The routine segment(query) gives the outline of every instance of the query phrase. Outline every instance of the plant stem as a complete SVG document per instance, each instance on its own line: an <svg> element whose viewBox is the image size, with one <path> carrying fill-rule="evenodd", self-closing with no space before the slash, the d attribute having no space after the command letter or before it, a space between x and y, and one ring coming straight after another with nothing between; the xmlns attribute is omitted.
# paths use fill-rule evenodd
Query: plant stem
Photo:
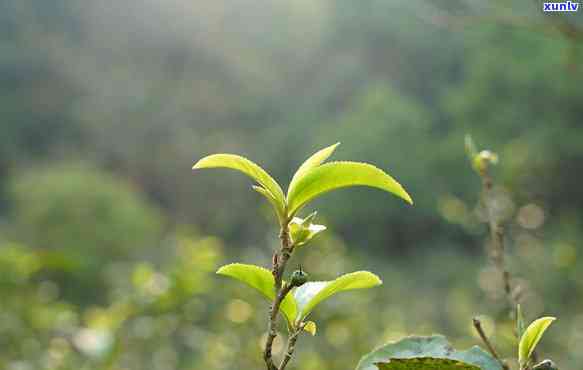
<svg viewBox="0 0 583 370"><path fill-rule="evenodd" d="M509 370L509 366L500 358L492 344L490 342L482 328L480 320L476 318L473 319L473 324L480 337L493 357L497 360L504 370Z"/></svg>
<svg viewBox="0 0 583 370"><path fill-rule="evenodd" d="M290 332L290 337L288 338L288 342L286 352L284 357L280 365L279 370L284 370L288 363L291 359L293 355L295 349L295 345L299 336L299 335L302 331L305 324L302 323L291 334Z"/></svg>
<svg viewBox="0 0 583 370"><path fill-rule="evenodd" d="M506 269L505 258L504 230L497 220L490 204L490 199L492 199L493 185L493 180L486 169L480 173L482 179L483 197L483 204L486 210L487 214L492 244L491 258L494 264L501 275L503 286L505 296L512 312L518 303L519 299L512 293L511 278L510 272ZM481 325L478 319L474 319L474 325L480 334L493 356L499 360L505 370L508 369L507 365L496 356L494 349L491 345L481 329ZM536 352L532 352L532 358L536 360ZM520 370L525 370L529 367L525 367Z"/></svg>
<svg viewBox="0 0 583 370"><path fill-rule="evenodd" d="M272 353L273 342L277 336L277 322L280 306L285 297L293 287L289 283L283 286L283 277L287 262L291 256L293 248L289 233L289 228L286 222L282 227L280 233L281 249L275 252L273 258L273 263L272 272L275 280L274 289L274 300L271 306L270 311L268 325L268 333L263 356L268 370L278 370L273 360Z"/></svg>
<svg viewBox="0 0 583 370"><path fill-rule="evenodd" d="M483 192L483 203L487 213L492 245L491 258L498 271L500 272L503 284L504 292L512 311L518 302L512 294L511 277L509 272L506 268L504 257L505 252L504 237L504 232L503 228L498 222L490 204L490 200L492 196L493 186L493 182L487 171L481 172Z"/></svg>

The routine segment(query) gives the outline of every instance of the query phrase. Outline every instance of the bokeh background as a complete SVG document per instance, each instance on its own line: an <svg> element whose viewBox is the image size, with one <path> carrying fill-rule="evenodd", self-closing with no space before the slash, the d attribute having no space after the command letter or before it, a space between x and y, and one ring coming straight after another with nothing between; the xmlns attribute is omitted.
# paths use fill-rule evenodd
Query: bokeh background
<svg viewBox="0 0 583 370"><path fill-rule="evenodd" d="M0 368L10 370L56 369L103 370L261 369L260 346L266 327L267 305L254 291L213 274L219 265L236 261L268 265L278 232L269 207L251 188L247 178L227 171L190 172L195 159L214 152L240 153L262 164L285 186L297 166L313 151L341 140L334 158L369 161L388 171L404 184L416 201L414 208L380 191L358 188L327 195L312 205L329 230L294 258L316 279L331 279L344 272L367 269L383 277L383 287L339 296L317 309L318 336L302 336L291 369L352 370L362 354L385 342L410 334L444 333L460 348L479 343L471 328L471 318L480 314L488 333L506 356L515 356L515 342L499 280L486 255L487 229L479 213L480 178L471 170L463 150L463 134L471 133L479 145L497 151L501 160L494 172L500 215L505 221L509 271L523 290L522 303L528 320L547 313L560 317L543 340L540 356L553 358L564 369L576 369L583 360L583 70L582 14L543 16L541 2L382 0L214 0L123 0L83 1L5 0L0 2Z"/></svg>

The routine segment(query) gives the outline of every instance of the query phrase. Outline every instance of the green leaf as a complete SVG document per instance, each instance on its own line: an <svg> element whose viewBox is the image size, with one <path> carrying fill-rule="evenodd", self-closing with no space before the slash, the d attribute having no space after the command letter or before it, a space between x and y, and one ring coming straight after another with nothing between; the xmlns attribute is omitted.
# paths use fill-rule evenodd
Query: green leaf
<svg viewBox="0 0 583 370"><path fill-rule="evenodd" d="M531 323L525 331L520 340L519 345L519 362L521 366L526 364L536 347L542 337L544 333L550 325L557 318L553 317L543 317L538 319Z"/></svg>
<svg viewBox="0 0 583 370"><path fill-rule="evenodd" d="M288 188L288 195L300 178L301 179L304 174L311 169L318 166L330 157L340 143L339 142L317 152L307 159L298 169L292 178Z"/></svg>
<svg viewBox="0 0 583 370"><path fill-rule="evenodd" d="M296 320L303 320L313 309L317 305L328 298L340 292L351 290L368 288L383 284L378 276L372 273L365 271L360 271L344 275L332 281L308 282L295 289L293 295L298 307Z"/></svg>
<svg viewBox="0 0 583 370"><path fill-rule="evenodd" d="M317 331L317 325L312 321L308 321L304 327L303 330L309 333L313 336L315 336Z"/></svg>
<svg viewBox="0 0 583 370"><path fill-rule="evenodd" d="M217 272L218 274L230 277L238 280L257 290L270 301L273 301L275 294L274 290L275 282L271 271L258 266L238 263L222 266ZM297 306L295 300L291 295L287 295L281 304L280 308L289 324L291 325L297 314Z"/></svg>
<svg viewBox="0 0 583 370"><path fill-rule="evenodd" d="M357 186L367 186L381 189L390 192L412 204L412 199L400 184L390 176L380 169L370 164L354 162L333 162L324 164L306 171L290 190L287 196L288 210L288 217L292 217L306 204L317 197L327 192L344 187Z"/></svg>
<svg viewBox="0 0 583 370"><path fill-rule="evenodd" d="M355 370L374 370L378 368L382 370L408 369L427 370L451 370L502 370L500 364L489 354L478 347L474 347L465 351L458 351L452 348L446 339L441 334L428 337L410 337L381 346L363 357Z"/></svg>
<svg viewBox="0 0 583 370"><path fill-rule="evenodd" d="M436 358L427 358L419 357L421 358L399 359L393 359L386 363L377 363L376 365L379 370L480 370L479 367L455 360Z"/></svg>
<svg viewBox="0 0 583 370"><path fill-rule="evenodd" d="M284 214L285 204L285 197L281 188L277 182L263 169L258 165L251 161L241 156L230 154L214 154L200 159L193 167L193 169L216 168L227 168L239 171L254 179L259 185L265 189L266 193L270 194L274 200L279 213ZM266 194L262 193L269 198Z"/></svg>

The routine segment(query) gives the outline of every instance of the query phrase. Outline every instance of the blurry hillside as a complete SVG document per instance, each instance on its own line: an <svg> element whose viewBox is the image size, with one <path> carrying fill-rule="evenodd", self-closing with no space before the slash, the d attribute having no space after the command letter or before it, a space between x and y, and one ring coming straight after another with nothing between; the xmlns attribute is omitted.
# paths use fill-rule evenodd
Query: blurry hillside
<svg viewBox="0 0 583 370"><path fill-rule="evenodd" d="M267 307L255 294L212 274L219 264L237 259L268 263L277 232L267 205L251 189L247 179L228 172L191 174L193 161L214 151L238 153L262 164L283 184L308 154L333 142L342 141L335 158L373 162L403 182L416 201L413 208L372 189L355 189L321 198L316 207L331 231L298 257L318 280L365 268L377 272L385 282L382 288L341 298L316 315L321 332L299 351L295 369L342 369L385 340L412 333L444 332L462 345L472 344L471 317L483 313L496 340L511 354L512 338L504 313L504 306L483 251L486 229L475 212L480 184L463 155L463 136L467 133L501 155L495 177L508 196L510 268L528 290L524 304L530 318L542 313L555 313L560 319L544 346L565 369L583 362L580 346L583 341L583 187L583 76L582 17L543 14L537 1L513 7L502 2L454 1L264 1L108 0L95 2L23 0L0 2L0 368L15 370L50 369L248 369L261 367L259 348ZM231 295L214 296L217 287Z"/></svg>

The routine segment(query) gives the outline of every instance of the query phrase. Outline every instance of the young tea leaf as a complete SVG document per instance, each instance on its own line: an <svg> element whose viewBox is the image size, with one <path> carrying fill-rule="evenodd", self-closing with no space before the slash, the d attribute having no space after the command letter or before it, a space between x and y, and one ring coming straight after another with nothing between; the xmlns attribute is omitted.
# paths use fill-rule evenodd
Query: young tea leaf
<svg viewBox="0 0 583 370"><path fill-rule="evenodd" d="M218 274L230 277L238 280L244 283L258 291L266 298L271 301L273 301L275 295L274 290L275 281L271 271L261 267L253 265L234 263L222 267L216 272ZM297 315L297 305L292 295L287 295L281 304L280 308L289 324L293 324L293 320Z"/></svg>
<svg viewBox="0 0 583 370"><path fill-rule="evenodd" d="M413 203L411 197L399 183L386 173L380 169L370 164L354 162L333 162L324 164L306 171L290 190L287 196L288 210L288 217L292 217L304 206L312 200L323 194L333 190L345 187L358 186L367 186L377 188L394 194L411 204Z"/></svg>
<svg viewBox="0 0 583 370"><path fill-rule="evenodd" d="M239 171L250 177L263 187L275 199L278 210L283 214L285 207L285 197L281 188L277 182L262 168L253 162L241 156L230 154L214 154L200 159L193 167L193 169L216 168L227 168Z"/></svg>
<svg viewBox="0 0 583 370"><path fill-rule="evenodd" d="M308 321L304 327L303 330L309 333L313 336L315 336L317 331L317 327L314 321Z"/></svg>
<svg viewBox="0 0 583 370"><path fill-rule="evenodd" d="M298 169L292 178L288 188L288 193L290 193L293 188L298 180L309 170L320 165L322 163L328 158L330 157L340 143L336 143L317 152L307 159Z"/></svg>
<svg viewBox="0 0 583 370"><path fill-rule="evenodd" d="M318 304L336 294L343 291L368 288L383 284L378 276L372 273L365 271L360 271L344 275L332 281L308 282L297 288L294 292L294 298L297 304L298 311L296 319L301 320L305 318L314 308Z"/></svg>
<svg viewBox="0 0 583 370"><path fill-rule="evenodd" d="M326 230L326 226L317 224L312 224L309 219L313 219L315 212L304 220L298 217L293 217L289 224L290 234L294 247L300 247L306 244L314 238L318 234Z"/></svg>
<svg viewBox="0 0 583 370"><path fill-rule="evenodd" d="M519 345L519 363L522 365L526 364L542 337L544 333L550 325L557 318L553 317L543 317L538 319L531 323L525 331L520 340Z"/></svg>

